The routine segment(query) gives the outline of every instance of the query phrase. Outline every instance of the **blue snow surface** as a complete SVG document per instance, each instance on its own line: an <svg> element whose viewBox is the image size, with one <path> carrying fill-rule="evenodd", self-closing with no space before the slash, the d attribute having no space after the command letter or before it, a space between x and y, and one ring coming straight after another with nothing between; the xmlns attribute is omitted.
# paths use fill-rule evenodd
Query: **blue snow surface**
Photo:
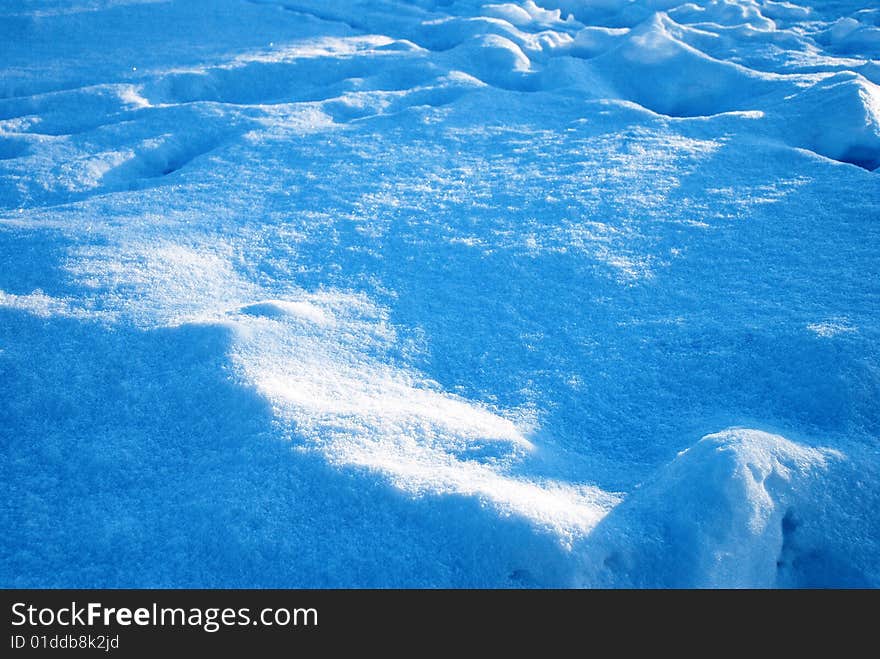
<svg viewBox="0 0 880 659"><path fill-rule="evenodd" d="M880 578L880 10L872 0L520 0L22 0L0 3L0 433L2 442L0 586L12 587L878 587Z"/></svg>

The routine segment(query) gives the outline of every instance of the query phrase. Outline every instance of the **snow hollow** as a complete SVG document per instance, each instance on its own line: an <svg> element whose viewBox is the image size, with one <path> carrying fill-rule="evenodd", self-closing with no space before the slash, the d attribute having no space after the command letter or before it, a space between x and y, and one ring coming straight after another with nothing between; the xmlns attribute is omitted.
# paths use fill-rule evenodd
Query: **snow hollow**
<svg viewBox="0 0 880 659"><path fill-rule="evenodd" d="M3 530L0 582L8 587L878 587L880 575L880 9L867 0L519 0L23 0L0 5L0 520Z"/></svg>

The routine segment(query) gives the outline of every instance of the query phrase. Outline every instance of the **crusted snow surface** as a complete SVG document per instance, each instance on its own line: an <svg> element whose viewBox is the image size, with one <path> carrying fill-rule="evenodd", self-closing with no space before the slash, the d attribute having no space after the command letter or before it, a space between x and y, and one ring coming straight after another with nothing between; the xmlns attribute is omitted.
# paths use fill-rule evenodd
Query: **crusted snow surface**
<svg viewBox="0 0 880 659"><path fill-rule="evenodd" d="M2 586L199 586L772 587L880 585L880 459L880 58L880 11L859 0L780 2L768 0L408 0L29 0L0 7L0 414L4 544Z"/></svg>

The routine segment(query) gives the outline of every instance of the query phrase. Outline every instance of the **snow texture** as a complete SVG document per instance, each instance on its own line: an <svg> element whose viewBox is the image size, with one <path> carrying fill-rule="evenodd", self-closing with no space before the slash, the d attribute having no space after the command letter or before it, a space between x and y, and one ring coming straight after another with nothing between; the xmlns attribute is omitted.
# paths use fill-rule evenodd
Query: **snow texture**
<svg viewBox="0 0 880 659"><path fill-rule="evenodd" d="M0 585L7 587L878 587L880 579L880 10L861 0L519 0L25 0L0 6L0 423L3 546Z"/></svg>

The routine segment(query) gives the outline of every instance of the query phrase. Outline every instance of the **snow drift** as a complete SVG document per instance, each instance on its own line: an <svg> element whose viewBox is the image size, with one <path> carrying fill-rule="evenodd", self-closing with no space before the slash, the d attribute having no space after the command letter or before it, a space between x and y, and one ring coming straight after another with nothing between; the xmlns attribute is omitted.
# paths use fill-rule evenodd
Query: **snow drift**
<svg viewBox="0 0 880 659"><path fill-rule="evenodd" d="M604 518L586 542L587 563L583 584L634 587L818 587L829 586L864 587L873 583L875 544L849 553L841 550L834 535L849 526L847 508L866 505L848 499L843 455L833 450L806 447L779 436L748 429L732 429L707 436L685 451Z"/></svg>

